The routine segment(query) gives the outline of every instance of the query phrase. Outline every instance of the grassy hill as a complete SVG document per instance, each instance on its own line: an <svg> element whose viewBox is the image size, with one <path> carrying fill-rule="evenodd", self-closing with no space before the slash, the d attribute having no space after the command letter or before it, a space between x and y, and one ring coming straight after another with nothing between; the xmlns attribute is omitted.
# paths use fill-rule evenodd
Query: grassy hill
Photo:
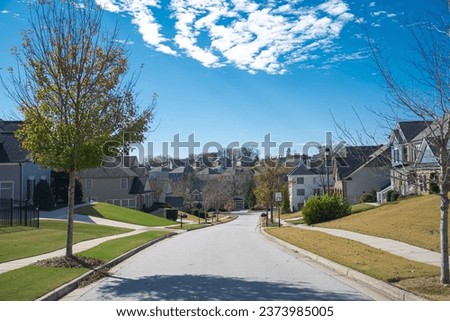
<svg viewBox="0 0 450 321"><path fill-rule="evenodd" d="M155 216L156 215L149 214L139 211L123 207L105 203L94 203L96 204L84 206L76 209L75 211L77 214L81 214L103 218L127 223L140 225L147 226L166 226L176 224L176 222Z"/></svg>
<svg viewBox="0 0 450 321"><path fill-rule="evenodd" d="M440 200L439 196L433 195L428 195L402 200L399 203L383 205L379 207L330 222L318 224L317 226L347 230L382 237L393 239L435 251L440 252L439 230L440 218Z"/></svg>

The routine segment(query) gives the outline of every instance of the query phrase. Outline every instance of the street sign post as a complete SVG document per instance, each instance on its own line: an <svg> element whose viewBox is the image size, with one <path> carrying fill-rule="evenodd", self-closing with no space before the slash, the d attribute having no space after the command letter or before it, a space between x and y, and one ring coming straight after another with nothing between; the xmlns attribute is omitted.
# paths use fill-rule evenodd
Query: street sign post
<svg viewBox="0 0 450 321"><path fill-rule="evenodd" d="M280 192L275 192L275 202L277 203L278 209L278 223L279 227L281 227L281 223L280 210L280 203L282 200L282 193Z"/></svg>

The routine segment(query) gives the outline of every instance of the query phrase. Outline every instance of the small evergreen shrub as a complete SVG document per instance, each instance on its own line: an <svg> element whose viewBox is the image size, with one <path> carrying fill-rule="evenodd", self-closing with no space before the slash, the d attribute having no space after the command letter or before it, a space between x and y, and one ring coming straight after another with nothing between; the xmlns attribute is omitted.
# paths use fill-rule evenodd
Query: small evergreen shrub
<svg viewBox="0 0 450 321"><path fill-rule="evenodd" d="M309 225L328 221L337 219L351 214L351 206L346 200L339 196L335 195L325 194L326 195L310 197L307 201L302 210L303 216L304 221Z"/></svg>
<svg viewBox="0 0 450 321"><path fill-rule="evenodd" d="M360 203L370 203L377 202L376 196L374 197L373 193L363 193L360 199Z"/></svg>
<svg viewBox="0 0 450 321"><path fill-rule="evenodd" d="M400 196L400 193L394 190L393 189L392 193L388 194L388 199L390 202L394 202L398 200Z"/></svg>
<svg viewBox="0 0 450 321"><path fill-rule="evenodd" d="M178 210L176 209L165 208L164 210L165 214L165 218L171 220L176 221L178 218Z"/></svg>
<svg viewBox="0 0 450 321"><path fill-rule="evenodd" d="M39 207L39 209L44 210L52 210L54 207L54 203L53 192L49 184L46 180L42 180L37 183L34 190L33 201L34 205Z"/></svg>

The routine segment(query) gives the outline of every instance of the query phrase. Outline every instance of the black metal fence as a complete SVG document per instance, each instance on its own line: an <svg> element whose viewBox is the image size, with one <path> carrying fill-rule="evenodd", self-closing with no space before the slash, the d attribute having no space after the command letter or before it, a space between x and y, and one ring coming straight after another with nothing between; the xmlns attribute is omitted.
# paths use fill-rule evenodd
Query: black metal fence
<svg viewBox="0 0 450 321"><path fill-rule="evenodd" d="M30 205L28 201L21 201L10 199L0 199L0 227L5 226L22 226L39 227L39 209L31 205Z"/></svg>

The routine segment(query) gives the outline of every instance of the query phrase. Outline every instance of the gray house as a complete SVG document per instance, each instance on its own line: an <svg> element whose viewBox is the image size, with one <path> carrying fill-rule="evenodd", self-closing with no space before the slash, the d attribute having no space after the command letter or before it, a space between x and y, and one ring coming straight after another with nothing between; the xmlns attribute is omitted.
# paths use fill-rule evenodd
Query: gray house
<svg viewBox="0 0 450 321"><path fill-rule="evenodd" d="M374 190L378 193L390 185L390 178L389 173L390 165L389 160L390 148L387 146L347 146L338 156L333 157L333 164L334 192L343 196L349 203L353 204L358 203L362 194Z"/></svg>
<svg viewBox="0 0 450 321"><path fill-rule="evenodd" d="M117 157L111 162L104 163L102 167L89 169L83 171L79 173L79 178L82 183L85 201L93 201L104 202L133 209L142 210L151 206L154 202L154 196L150 184L146 168L139 166L137 157L133 156Z"/></svg>
<svg viewBox="0 0 450 321"><path fill-rule="evenodd" d="M17 201L32 201L34 192L35 185L41 180L46 180L50 183L51 177L51 173L50 169L44 169L33 162L29 159L27 151L21 147L21 143L15 136L16 129L17 131L23 122L19 121L4 121L0 119L0 199L13 199Z"/></svg>

